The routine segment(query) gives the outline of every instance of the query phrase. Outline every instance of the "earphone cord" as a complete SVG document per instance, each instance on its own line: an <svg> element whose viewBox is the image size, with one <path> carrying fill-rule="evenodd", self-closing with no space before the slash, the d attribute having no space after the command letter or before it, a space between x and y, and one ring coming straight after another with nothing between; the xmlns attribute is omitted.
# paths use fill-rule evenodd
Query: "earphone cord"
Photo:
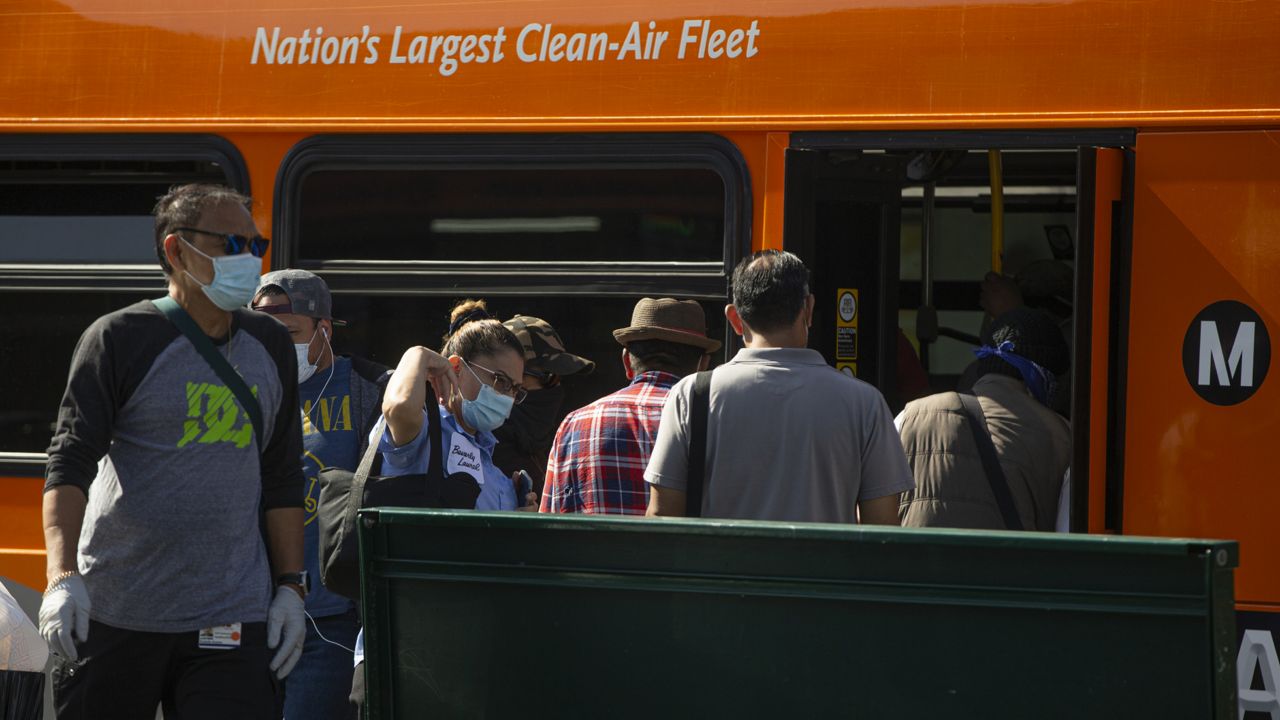
<svg viewBox="0 0 1280 720"><path fill-rule="evenodd" d="M330 371L326 380L312 405L310 410L305 414L308 421L314 425L314 422L310 414L319 404L324 395L325 390L332 379L336 368L336 364L331 344L329 342L327 333L324 333L326 341L326 348L331 356Z"/></svg>
<svg viewBox="0 0 1280 720"><path fill-rule="evenodd" d="M354 655L354 649L346 647L346 646L329 639L321 632L315 619L304 608L304 613L314 627L317 634L324 642L334 645Z"/></svg>

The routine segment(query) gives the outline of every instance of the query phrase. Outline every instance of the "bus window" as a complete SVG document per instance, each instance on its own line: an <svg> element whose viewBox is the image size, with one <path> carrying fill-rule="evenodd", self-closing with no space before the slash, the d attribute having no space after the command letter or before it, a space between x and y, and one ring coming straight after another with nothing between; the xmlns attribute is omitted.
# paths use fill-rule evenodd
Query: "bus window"
<svg viewBox="0 0 1280 720"><path fill-rule="evenodd" d="M543 318L556 328L570 351L597 363L595 373L566 382L565 413L627 384L612 330L626 326L638 298L669 296L702 301L711 335L728 341L723 313L728 272L747 247L750 205L742 159L733 145L715 136L665 134L650 136L521 136L313 138L300 145L285 162L277 208L275 265L304 267L323 275L335 293L334 313L351 324L338 335L338 349L394 366L405 349L418 343L438 349L453 303L465 297L483 297L500 320L522 313Z"/></svg>
<svg viewBox="0 0 1280 720"><path fill-rule="evenodd" d="M375 260L449 259L463 261L720 261L723 255L725 187L718 173L702 168L629 168L589 167L543 168L505 167L488 169L432 168L397 170L322 170L309 173L303 182L301 199L306 211L300 224L299 259L348 258ZM366 208L370 212L351 214L349 207Z"/></svg>
<svg viewBox="0 0 1280 720"><path fill-rule="evenodd" d="M165 139L164 157L145 158L147 145L131 135L114 143L22 138L0 141L0 321L0 395L6 399L0 414L0 461L35 460L48 448L75 343L83 331L95 318L144 298L161 296L165 284L154 251L152 207L171 185L189 182L229 183L230 158L217 156L197 141L186 159L172 157L181 140Z"/></svg>

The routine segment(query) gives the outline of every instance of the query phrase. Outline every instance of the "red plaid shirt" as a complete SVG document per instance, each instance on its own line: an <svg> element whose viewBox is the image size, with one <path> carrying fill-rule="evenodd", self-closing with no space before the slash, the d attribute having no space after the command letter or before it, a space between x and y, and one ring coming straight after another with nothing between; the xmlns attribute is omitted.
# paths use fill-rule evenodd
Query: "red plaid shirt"
<svg viewBox="0 0 1280 720"><path fill-rule="evenodd" d="M540 512L610 513L644 515L648 503L648 487L643 476L657 435L665 398L679 378L671 373L653 371L637 375L628 386L568 415L558 429L549 459Z"/></svg>

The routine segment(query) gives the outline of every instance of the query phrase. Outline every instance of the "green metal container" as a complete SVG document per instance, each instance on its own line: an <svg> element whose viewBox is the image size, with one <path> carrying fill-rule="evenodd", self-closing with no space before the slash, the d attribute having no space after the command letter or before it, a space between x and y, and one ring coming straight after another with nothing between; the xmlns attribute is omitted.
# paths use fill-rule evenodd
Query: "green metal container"
<svg viewBox="0 0 1280 720"><path fill-rule="evenodd" d="M867 718L1235 718L1236 704L1232 573L1238 558L1235 542L752 522L675 521L387 509L364 510L360 533L370 718L862 717Z"/></svg>

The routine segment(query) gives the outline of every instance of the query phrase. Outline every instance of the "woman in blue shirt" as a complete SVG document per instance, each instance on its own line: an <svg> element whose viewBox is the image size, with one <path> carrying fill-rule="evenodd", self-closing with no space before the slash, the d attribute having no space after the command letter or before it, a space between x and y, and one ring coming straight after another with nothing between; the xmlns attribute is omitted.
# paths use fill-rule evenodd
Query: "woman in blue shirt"
<svg viewBox="0 0 1280 720"><path fill-rule="evenodd" d="M475 510L514 510L525 503L518 502L512 479L507 477L492 463L492 451L496 442L492 432L505 421L514 405L524 399L526 392L519 382L524 373L523 347L511 331L493 319L465 320L483 306L470 300L453 309L454 321L463 320L446 341L440 354L419 345L406 351L389 381L383 400L383 417L371 433L371 441L386 427L381 443L383 475L427 474L431 448L426 430L428 410L441 413L444 472L446 476L462 472L472 477L480 487ZM427 409L426 385L429 381L437 394L437 406Z"/></svg>

